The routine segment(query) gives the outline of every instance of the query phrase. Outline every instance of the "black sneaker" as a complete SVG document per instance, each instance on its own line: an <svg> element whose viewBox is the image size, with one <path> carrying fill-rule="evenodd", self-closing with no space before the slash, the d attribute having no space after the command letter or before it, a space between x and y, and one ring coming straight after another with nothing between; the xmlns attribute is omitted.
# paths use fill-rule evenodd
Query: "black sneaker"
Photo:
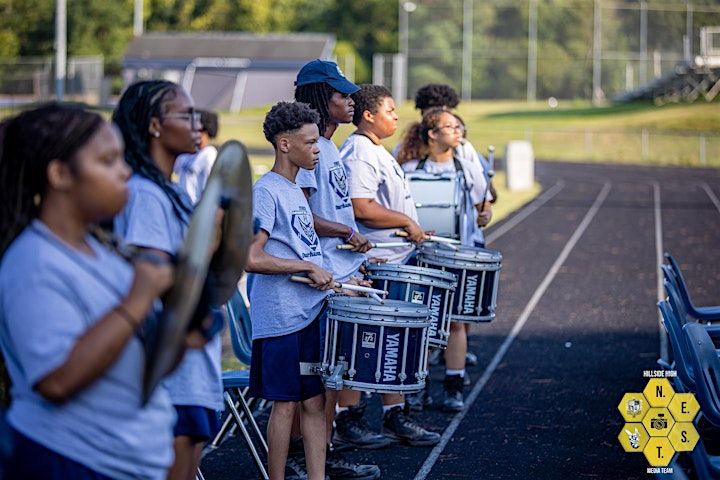
<svg viewBox="0 0 720 480"><path fill-rule="evenodd" d="M444 387L442 407L442 411L453 412L458 412L464 407L463 390L464 390L463 383L463 378L459 375L446 375L444 381Z"/></svg>
<svg viewBox="0 0 720 480"><path fill-rule="evenodd" d="M439 365L444 362L444 358L443 349L437 348L432 348L428 358L428 362L430 366L435 366Z"/></svg>
<svg viewBox="0 0 720 480"><path fill-rule="evenodd" d="M425 408L430 407L433 403L433 399L429 391L429 378L427 378L424 389L416 393L405 395L405 402L406 412L421 412Z"/></svg>
<svg viewBox="0 0 720 480"><path fill-rule="evenodd" d="M381 476L381 472L378 466L374 465L367 465L351 462L336 451L328 451L326 458L326 475L332 480L378 480Z"/></svg>
<svg viewBox="0 0 720 480"><path fill-rule="evenodd" d="M286 463L285 470L285 480L308 480L308 477L305 465L304 464L304 456L299 458L294 456L288 456Z"/></svg>
<svg viewBox="0 0 720 480"><path fill-rule="evenodd" d="M465 365L468 366L477 366L478 364L478 360L477 356L473 353L468 351L466 354Z"/></svg>
<svg viewBox="0 0 720 480"><path fill-rule="evenodd" d="M389 437L411 446L435 446L439 441L441 436L437 433L428 431L423 428L411 420L403 411L403 407L397 406L384 413L383 420L383 433Z"/></svg>
<svg viewBox="0 0 720 480"><path fill-rule="evenodd" d="M396 442L386 436L372 431L363 416L366 404L363 402L359 405L348 409L337 414L335 420L335 426L332 438L332 443L335 449L339 451L353 448L374 449L384 448Z"/></svg>

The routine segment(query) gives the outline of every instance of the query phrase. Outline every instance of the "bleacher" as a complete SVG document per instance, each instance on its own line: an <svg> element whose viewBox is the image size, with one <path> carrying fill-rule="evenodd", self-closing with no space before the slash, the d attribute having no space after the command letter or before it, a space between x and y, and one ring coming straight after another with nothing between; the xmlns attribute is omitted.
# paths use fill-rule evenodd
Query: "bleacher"
<svg viewBox="0 0 720 480"><path fill-rule="evenodd" d="M671 71L634 90L622 94L614 98L615 102L622 103L644 100L651 100L658 105L682 102L693 102L702 97L706 102L712 102L720 93L720 27L704 27L700 32L701 43L700 54L691 59L679 64Z"/></svg>

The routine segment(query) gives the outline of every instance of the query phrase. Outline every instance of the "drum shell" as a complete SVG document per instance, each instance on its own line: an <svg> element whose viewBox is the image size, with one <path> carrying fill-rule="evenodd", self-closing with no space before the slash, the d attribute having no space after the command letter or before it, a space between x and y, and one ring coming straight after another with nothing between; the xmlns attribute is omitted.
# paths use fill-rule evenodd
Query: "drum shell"
<svg viewBox="0 0 720 480"><path fill-rule="evenodd" d="M423 171L415 171L406 174L410 190L416 205L419 225L426 231L434 231L436 235L455 238L459 238L462 230L461 215L466 197L463 187L463 177L454 173L430 174Z"/></svg>
<svg viewBox="0 0 720 480"><path fill-rule="evenodd" d="M366 264L366 278L373 281L374 287L388 291L388 298L427 306L430 311L429 346L446 349L449 336L450 320L450 310L453 303L455 287L457 280L456 275L433 268L404 265L374 264Z"/></svg>
<svg viewBox="0 0 720 480"><path fill-rule="evenodd" d="M362 297L350 297L337 296L329 298L326 322L326 339L324 343L323 370L328 373L332 372L339 363L345 366L342 378L343 387L351 389L383 393L415 392L423 389L428 372L426 368L427 350L427 331L429 324L429 311L426 307L396 300L387 300L385 305L379 305L373 300Z"/></svg>
<svg viewBox="0 0 720 480"><path fill-rule="evenodd" d="M465 246L456 246L457 251L428 242L420 246L418 250L418 265L432 268L436 268L456 274L458 278L456 290L450 312L450 321L456 321L474 323L491 321L495 318L502 256L498 251Z"/></svg>

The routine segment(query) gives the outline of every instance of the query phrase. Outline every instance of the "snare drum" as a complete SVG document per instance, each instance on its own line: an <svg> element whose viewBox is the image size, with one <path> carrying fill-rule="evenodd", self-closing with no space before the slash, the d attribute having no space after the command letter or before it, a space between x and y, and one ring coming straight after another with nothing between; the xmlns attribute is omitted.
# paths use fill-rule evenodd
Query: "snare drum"
<svg viewBox="0 0 720 480"><path fill-rule="evenodd" d="M322 370L325 384L328 389L349 389L383 393L416 392L423 388L428 374L426 366L429 319L430 313L426 306L395 300L387 300L381 305L371 298L336 295L328 298Z"/></svg>
<svg viewBox="0 0 720 480"><path fill-rule="evenodd" d="M412 196L416 205L419 225L426 231L434 231L436 235L458 239L461 237L461 232L465 231L465 219L463 214L467 197L463 187L464 177L455 172L438 174L430 174L423 171L414 171L406 174Z"/></svg>
<svg viewBox="0 0 720 480"><path fill-rule="evenodd" d="M370 263L366 265L367 279L372 280L375 287L389 292L388 298L427 306L430 311L429 342L430 347L446 348L450 329L450 310L453 300L457 278L455 274L432 268L428 268L406 265Z"/></svg>
<svg viewBox="0 0 720 480"><path fill-rule="evenodd" d="M418 265L441 269L456 274L458 278L458 282L452 306L450 319L454 321L471 322L485 322L492 321L495 317L499 279L502 257L501 253L497 251L466 246L456 245L457 251L441 244L430 242L424 242L418 248Z"/></svg>

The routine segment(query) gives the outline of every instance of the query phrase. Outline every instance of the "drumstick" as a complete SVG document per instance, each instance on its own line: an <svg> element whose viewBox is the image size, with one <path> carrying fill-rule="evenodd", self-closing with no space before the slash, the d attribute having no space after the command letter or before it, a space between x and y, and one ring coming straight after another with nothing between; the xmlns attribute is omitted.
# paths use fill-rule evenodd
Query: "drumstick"
<svg viewBox="0 0 720 480"><path fill-rule="evenodd" d="M428 235L426 234L424 239L428 240L441 243L454 244L459 244L462 243L458 240L446 237L442 237L433 235ZM398 230L393 233L397 236L403 237L407 237L410 235L406 231L402 230Z"/></svg>
<svg viewBox="0 0 720 480"><path fill-rule="evenodd" d="M359 285L344 283L334 282L334 288L340 288L348 290L384 296L388 294L388 292L383 290L376 289ZM308 277L292 275L289 280L300 283L311 284L315 282Z"/></svg>
<svg viewBox="0 0 720 480"><path fill-rule="evenodd" d="M372 248L392 248L405 247L411 245L409 242L382 242L380 243L371 243ZM339 250L351 250L355 247L350 244L340 244L335 247Z"/></svg>

